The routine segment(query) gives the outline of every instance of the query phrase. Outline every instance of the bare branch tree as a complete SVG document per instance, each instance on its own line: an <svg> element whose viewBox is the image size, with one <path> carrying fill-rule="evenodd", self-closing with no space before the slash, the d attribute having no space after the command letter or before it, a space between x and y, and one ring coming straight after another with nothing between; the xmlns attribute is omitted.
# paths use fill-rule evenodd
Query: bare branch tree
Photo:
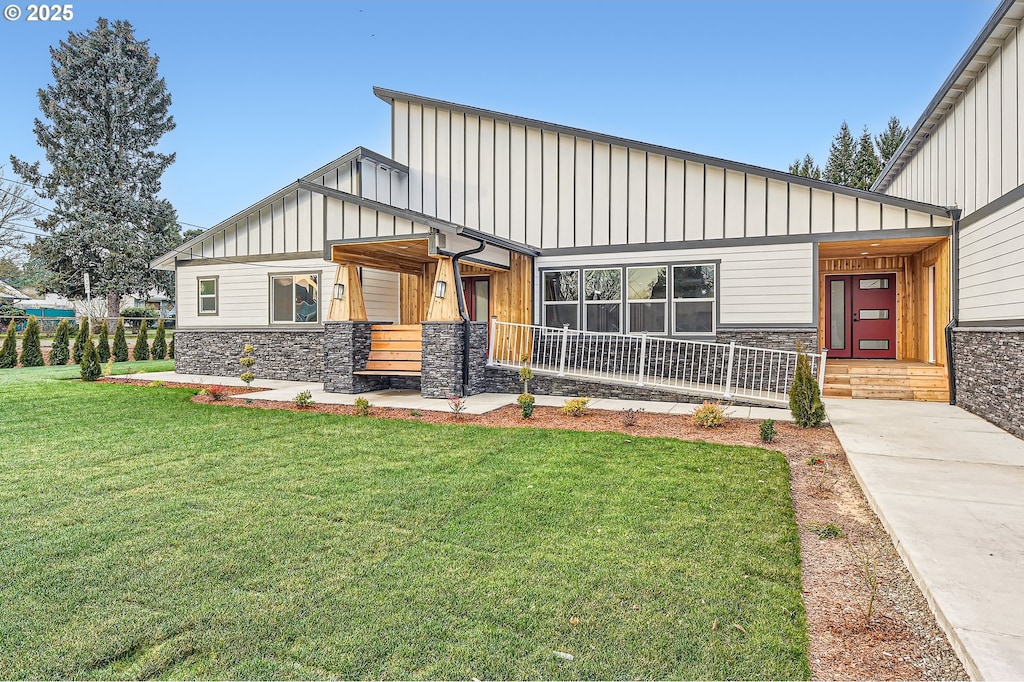
<svg viewBox="0 0 1024 682"><path fill-rule="evenodd" d="M28 191L28 187L8 181L4 178L3 169L0 166L0 248L6 253L9 248L21 246L24 242L25 227L31 227L31 222L38 213L38 208L25 196Z"/></svg>

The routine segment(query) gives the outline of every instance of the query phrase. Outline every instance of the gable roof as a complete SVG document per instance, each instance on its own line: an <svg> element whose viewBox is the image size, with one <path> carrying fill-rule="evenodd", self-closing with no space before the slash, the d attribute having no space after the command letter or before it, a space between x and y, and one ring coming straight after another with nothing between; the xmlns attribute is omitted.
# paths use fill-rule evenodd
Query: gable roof
<svg viewBox="0 0 1024 682"><path fill-rule="evenodd" d="M15 287L0 279L0 298L15 300L27 300L29 297L24 294Z"/></svg>
<svg viewBox="0 0 1024 682"><path fill-rule="evenodd" d="M991 57L1001 46L1004 39L1016 28L1018 23L1024 16L1024 0L1003 0L942 84L917 121L910 129L902 144L893 155L871 187L871 191L885 191L902 168L907 164L971 83L986 67Z"/></svg>

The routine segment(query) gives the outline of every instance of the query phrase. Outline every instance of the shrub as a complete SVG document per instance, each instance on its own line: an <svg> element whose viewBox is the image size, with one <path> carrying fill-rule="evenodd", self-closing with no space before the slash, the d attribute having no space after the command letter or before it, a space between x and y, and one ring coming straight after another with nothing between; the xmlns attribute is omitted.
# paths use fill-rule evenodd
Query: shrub
<svg viewBox="0 0 1024 682"><path fill-rule="evenodd" d="M816 524L808 527L820 539L833 539L843 537L844 534L840 526L833 522L831 522L824 524Z"/></svg>
<svg viewBox="0 0 1024 682"><path fill-rule="evenodd" d="M97 346L97 351L98 357L101 363L105 363L111 358L111 352L106 321L104 320L99 326Z"/></svg>
<svg viewBox="0 0 1024 682"><path fill-rule="evenodd" d="M409 414L413 417L419 417L423 416L423 415L422 411L416 409L412 409Z"/></svg>
<svg viewBox="0 0 1024 682"><path fill-rule="evenodd" d="M59 366L66 365L70 356L69 345L69 325L67 320L61 320L56 328L49 356L49 364L52 366Z"/></svg>
<svg viewBox="0 0 1024 682"><path fill-rule="evenodd" d="M164 382L160 380L154 380L149 383L150 388L151 387L158 388L164 386Z"/></svg>
<svg viewBox="0 0 1024 682"><path fill-rule="evenodd" d="M528 384L534 378L534 374L531 368L527 366L525 366L519 369L519 376L520 380L524 385L524 395L529 395Z"/></svg>
<svg viewBox="0 0 1024 682"><path fill-rule="evenodd" d="M167 355L168 359L174 359L175 355L175 348L174 337L172 334L170 342L168 346L168 353Z"/></svg>
<svg viewBox="0 0 1024 682"><path fill-rule="evenodd" d="M227 395L224 386L220 385L211 385L201 390L199 395L206 395L213 401L222 401Z"/></svg>
<svg viewBox="0 0 1024 682"><path fill-rule="evenodd" d="M120 313L121 317L129 319L129 327L133 330L141 326L149 326L151 320L158 317L158 312L148 307L140 306L135 307L129 307L122 309ZM142 325L142 320L135 318L146 318L147 325Z"/></svg>
<svg viewBox="0 0 1024 682"><path fill-rule="evenodd" d="M369 416L369 411L372 406L370 402L365 398L360 397L355 400L354 404L356 415L363 417Z"/></svg>
<svg viewBox="0 0 1024 682"><path fill-rule="evenodd" d="M773 419L765 419L759 423L759 435L762 442L771 443L777 436L777 432L775 422Z"/></svg>
<svg viewBox="0 0 1024 682"><path fill-rule="evenodd" d="M72 349L72 356L74 364L80 364L82 360L82 356L85 342L89 339L89 327L87 319L83 317L78 326Z"/></svg>
<svg viewBox="0 0 1024 682"><path fill-rule="evenodd" d="M101 375L101 368L96 350L91 338L87 337L83 345L82 358L80 364L80 375L83 381L96 381Z"/></svg>
<svg viewBox="0 0 1024 682"><path fill-rule="evenodd" d="M577 418L584 415L590 402L590 398L581 397L566 400L562 408L563 413L571 417Z"/></svg>
<svg viewBox="0 0 1024 682"><path fill-rule="evenodd" d="M148 329L146 325L140 325L133 349L132 356L135 361L146 361L150 359L150 352L148 340Z"/></svg>
<svg viewBox="0 0 1024 682"><path fill-rule="evenodd" d="M117 362L124 362L128 360L128 347L125 336L124 318L119 318L115 331L114 340L112 346L112 358Z"/></svg>
<svg viewBox="0 0 1024 682"><path fill-rule="evenodd" d="M17 348L16 325L13 319L8 325L6 335L2 347L0 347L0 368L14 368L17 364Z"/></svg>
<svg viewBox="0 0 1024 682"><path fill-rule="evenodd" d="M802 346L798 348L797 364L792 386L790 387L789 402L791 412L797 425L804 428L821 426L825 417L825 411L821 400L819 387L811 370L809 359Z"/></svg>
<svg viewBox="0 0 1024 682"><path fill-rule="evenodd" d="M639 414L644 412L643 408L625 408L622 413L623 426L628 428L636 426L638 422Z"/></svg>
<svg viewBox="0 0 1024 682"><path fill-rule="evenodd" d="M316 403L312 398L311 390L304 390L296 395L292 401L301 409L306 408Z"/></svg>
<svg viewBox="0 0 1024 682"><path fill-rule="evenodd" d="M165 335L166 333L163 319L160 319L157 326L155 335L151 350L151 358L155 360L162 360L166 358L167 352L167 347Z"/></svg>
<svg viewBox="0 0 1024 682"><path fill-rule="evenodd" d="M103 369L103 376L111 376L113 372L114 361L113 357L110 357L105 365Z"/></svg>
<svg viewBox="0 0 1024 682"><path fill-rule="evenodd" d="M246 383L247 387L251 386L251 382L255 379L255 375L252 369L256 364L256 360L253 356L255 348L250 344L246 344L243 349L243 354L240 359L240 363L246 370L240 375L240 379Z"/></svg>
<svg viewBox="0 0 1024 682"><path fill-rule="evenodd" d="M517 402L521 408L522 417L525 419L529 419L532 415L534 411L535 401L535 396L528 393L523 393L517 397Z"/></svg>
<svg viewBox="0 0 1024 682"><path fill-rule="evenodd" d="M719 427L724 425L726 420L723 408L720 401L716 401L715 403L705 400L701 406L696 409L691 418L692 423L697 426L702 428L709 429Z"/></svg>
<svg viewBox="0 0 1024 682"><path fill-rule="evenodd" d="M34 316L30 316L27 326L22 338L22 351L19 359L22 367L29 367L42 366L45 364L40 345L40 333L38 319Z"/></svg>
<svg viewBox="0 0 1024 682"><path fill-rule="evenodd" d="M456 419L460 418L466 407L466 397L455 395L449 395L447 399L450 408Z"/></svg>

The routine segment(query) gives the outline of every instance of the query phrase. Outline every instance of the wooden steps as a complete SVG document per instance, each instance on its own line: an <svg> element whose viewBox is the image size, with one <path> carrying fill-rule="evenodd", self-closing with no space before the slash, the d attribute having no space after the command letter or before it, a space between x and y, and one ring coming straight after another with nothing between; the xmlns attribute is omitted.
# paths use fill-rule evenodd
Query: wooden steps
<svg viewBox="0 0 1024 682"><path fill-rule="evenodd" d="M422 325L372 325L371 330L371 348L365 369L353 373L358 375L369 376L421 376L422 362Z"/></svg>
<svg viewBox="0 0 1024 682"><path fill-rule="evenodd" d="M838 397L945 402L949 401L948 375L945 367L916 362L901 361L849 360L830 360L826 362L825 382L823 393L824 397Z"/></svg>

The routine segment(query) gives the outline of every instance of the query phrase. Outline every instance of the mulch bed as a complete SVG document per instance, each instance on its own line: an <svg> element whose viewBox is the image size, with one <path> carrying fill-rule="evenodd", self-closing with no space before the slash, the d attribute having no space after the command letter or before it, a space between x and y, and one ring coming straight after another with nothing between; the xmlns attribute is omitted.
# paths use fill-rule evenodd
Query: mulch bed
<svg viewBox="0 0 1024 682"><path fill-rule="evenodd" d="M557 408L537 407L531 419L525 421L514 404L482 415L375 407L370 407L370 418L395 418L439 424L467 424L498 427L557 428L584 431L613 431L643 437L665 437L776 449L784 453L790 465L792 498L801 541L803 593L808 621L810 663L814 680L965 680L969 679L878 519L868 505L831 428L801 429L787 422L776 423L777 437L770 445L761 442L757 420L729 419L720 427L708 430L694 425L689 416L637 413L628 418L623 411L589 410L582 417L569 417ZM222 401L228 405L260 409L290 410L355 416L354 406L316 404L302 409L290 402L238 398ZM842 530L842 537L821 539L818 530L830 523ZM223 387L227 396L239 396L257 389ZM870 621L865 617L874 582L876 594ZM196 395L191 400L201 403L220 402L207 395ZM105 381L146 385L151 382L109 378ZM197 384L173 384L193 388L208 388ZM865 579L865 567L877 578Z"/></svg>

